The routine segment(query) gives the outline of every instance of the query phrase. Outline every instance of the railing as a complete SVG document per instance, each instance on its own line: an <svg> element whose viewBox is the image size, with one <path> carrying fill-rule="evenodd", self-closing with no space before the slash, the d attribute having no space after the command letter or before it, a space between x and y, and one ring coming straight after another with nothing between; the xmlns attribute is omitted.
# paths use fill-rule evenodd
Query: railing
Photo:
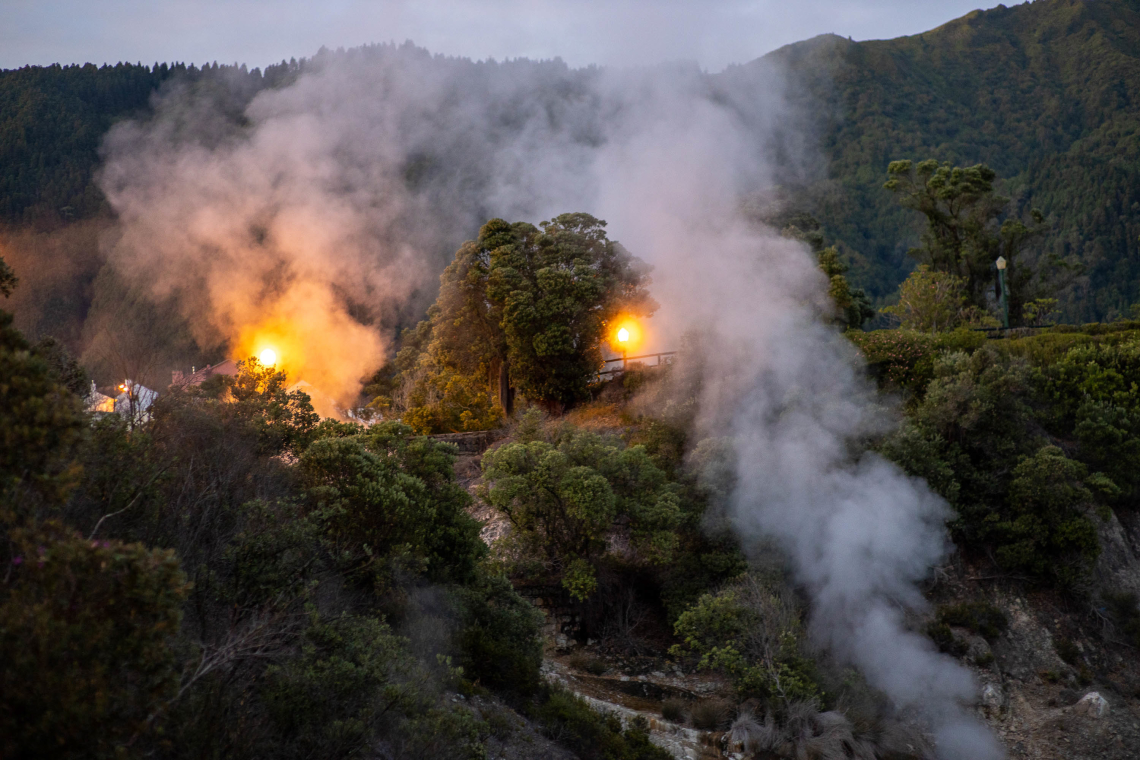
<svg viewBox="0 0 1140 760"><path fill-rule="evenodd" d="M650 366L660 366L662 363L662 357L670 357L676 355L676 351L669 351L629 357L621 357L605 360L605 364L616 362L622 362L622 367L609 370L603 370L597 374L604 375L619 373L625 371L627 362L643 359L653 358L657 358L657 363ZM671 363L666 360L666 364Z"/></svg>
<svg viewBox="0 0 1140 760"><path fill-rule="evenodd" d="M1056 326L1056 322L1042 325L1034 325L1005 328L1007 327L969 328L973 331L982 332L986 333L986 337L990 339L999 339L1007 336L1010 332L1046 329Z"/></svg>

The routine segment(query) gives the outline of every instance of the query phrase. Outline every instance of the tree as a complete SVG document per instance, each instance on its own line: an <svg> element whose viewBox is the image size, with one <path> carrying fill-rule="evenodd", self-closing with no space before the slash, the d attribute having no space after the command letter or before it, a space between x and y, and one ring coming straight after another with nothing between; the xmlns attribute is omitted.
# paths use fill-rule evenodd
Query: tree
<svg viewBox="0 0 1140 760"><path fill-rule="evenodd" d="M49 363L34 352L20 333L12 325L12 315L0 310L0 530L35 519L36 508L41 505L58 506L75 482L74 456L76 447L82 439L85 425L79 400L55 381ZM0 547L0 561L5 557L4 549Z"/></svg>
<svg viewBox="0 0 1140 760"><path fill-rule="evenodd" d="M318 520L335 553L349 573L386 583L384 574L398 567L423 575L435 582L464 582L473 578L477 561L487 552L479 536L480 525L464 511L471 498L454 478L454 446L415 436L407 426L393 422L375 425L365 434L321 438L313 442L300 458L300 468L314 518Z"/></svg>
<svg viewBox="0 0 1140 760"><path fill-rule="evenodd" d="M983 164L962 168L930 159L915 164L910 159L890 162L885 188L896 194L900 203L923 214L927 221L920 248L911 249L909 254L935 271L962 278L969 303L981 309L987 308L988 289L998 285L993 263L1003 256L1007 263L1006 276L1010 294L1009 312L1011 324L1020 324L1024 305L1038 296L1047 296L1058 287L1061 277L1071 271L1055 256L1035 264L1027 254L1030 245L1049 229L1037 209L1030 210L1028 222L1006 215L1010 200L994 193L995 171Z"/></svg>
<svg viewBox="0 0 1140 760"><path fill-rule="evenodd" d="M771 582L765 582L752 575L745 575L716 594L705 594L676 620L675 635L684 643L674 647L673 652L679 655L686 650L700 657L699 667L721 669L729 675L740 697L761 699L770 708L785 709L793 702L819 700L820 691L814 679L813 664L803 653L803 624L790 589Z"/></svg>
<svg viewBox="0 0 1140 760"><path fill-rule="evenodd" d="M115 541L89 541L58 525L50 529L24 533L17 538L13 572L0 585L0 717L0 754L6 757L119 758L134 739L154 729L154 719L178 690L179 673L170 641L178 631L187 587L174 552Z"/></svg>
<svg viewBox="0 0 1140 760"><path fill-rule="evenodd" d="M186 585L177 560L170 552L122 542L85 539L54 517L78 482L77 450L88 427L77 398L58 383L51 367L11 325L11 315L0 311L0 567L0 663L0 755L27 757L117 757L135 737L151 731L156 717L178 686L178 675L169 640L177 632Z"/></svg>
<svg viewBox="0 0 1140 760"><path fill-rule="evenodd" d="M1046 446L1022 460L1014 470L1009 489L1009 513L1005 520L995 520L993 530L998 538L997 559L1005 567L1055 579L1063 585L1069 586L1082 579L1099 553L1096 527L1086 513L1094 503L1093 493L1088 486L1095 485L1101 490L1114 490L1116 486L1102 476L1094 480L1089 478L1085 465L1067 458L1056 446Z"/></svg>
<svg viewBox="0 0 1140 760"><path fill-rule="evenodd" d="M969 319L971 308L967 306L964 281L956 275L944 272L934 271L927 264L920 264L900 286L898 304L882 308L882 312L898 318L902 328L934 333L953 329Z"/></svg>
<svg viewBox="0 0 1140 760"><path fill-rule="evenodd" d="M18 282L18 278L1 256L0 259L0 294L6 297L10 296Z"/></svg>
<svg viewBox="0 0 1140 760"><path fill-rule="evenodd" d="M596 565L608 551L607 539L620 521L628 524L631 542L642 559L655 564L670 561L677 547L676 529L682 518L678 494L641 445L625 447L619 439L566 427L550 442L539 440L507 444L486 453L483 459L487 501L507 516L515 530L515 539L524 551L543 560L562 577L562 583L576 599L587 599L596 588Z"/></svg>
<svg viewBox="0 0 1140 760"><path fill-rule="evenodd" d="M859 329L868 320L876 315L863 289L852 288L846 276L849 266L841 260L838 249L833 246L820 250L817 255L819 268L828 278L829 284L828 293L838 312L836 321L847 329Z"/></svg>
<svg viewBox="0 0 1140 760"><path fill-rule="evenodd" d="M842 258L836 246L824 246L824 235L819 221L810 214L803 212L792 212L788 215L763 218L764 223L780 228L783 236L798 240L808 245L817 257L818 267L828 279L828 293L838 313L833 321L847 329L859 329L868 320L875 316L875 310L871 307L870 300L863 289L853 288L846 277L850 267Z"/></svg>
<svg viewBox="0 0 1140 760"><path fill-rule="evenodd" d="M513 390L556 411L587 397L591 381L603 364L601 350L605 330L620 314L647 317L657 308L645 289L649 282L647 267L604 233L605 222L583 213L560 215L538 226L495 219L485 224L476 240L465 242L441 277L441 292L425 323L405 335L406 347L398 358L410 401L434 407L417 428L430 428L446 421L470 429L493 421L492 405L508 411ZM484 396L477 390L485 381L495 390Z"/></svg>

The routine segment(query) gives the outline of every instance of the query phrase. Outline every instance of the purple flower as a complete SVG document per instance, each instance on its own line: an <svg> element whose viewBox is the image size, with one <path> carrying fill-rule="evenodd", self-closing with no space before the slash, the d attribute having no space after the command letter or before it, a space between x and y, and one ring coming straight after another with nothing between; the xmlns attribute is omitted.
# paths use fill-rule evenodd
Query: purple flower
<svg viewBox="0 0 1140 760"><path fill-rule="evenodd" d="M17 556L12 558L11 563L14 565L20 565L23 563L23 559L21 556Z"/></svg>

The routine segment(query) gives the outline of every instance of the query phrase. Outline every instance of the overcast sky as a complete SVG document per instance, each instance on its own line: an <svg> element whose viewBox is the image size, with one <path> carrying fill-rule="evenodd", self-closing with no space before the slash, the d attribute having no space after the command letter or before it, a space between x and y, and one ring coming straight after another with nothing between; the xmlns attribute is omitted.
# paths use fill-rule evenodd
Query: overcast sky
<svg viewBox="0 0 1140 760"><path fill-rule="evenodd" d="M132 61L241 62L252 67L313 54L320 46L349 47L366 43L410 40L434 52L478 58L562 58L574 66L592 63L619 65L655 63L665 60L695 60L711 71L753 59L782 45L829 32L862 40L894 37L928 30L976 8L998 5L984 0L293 0L0 0L0 69L34 64Z"/></svg>

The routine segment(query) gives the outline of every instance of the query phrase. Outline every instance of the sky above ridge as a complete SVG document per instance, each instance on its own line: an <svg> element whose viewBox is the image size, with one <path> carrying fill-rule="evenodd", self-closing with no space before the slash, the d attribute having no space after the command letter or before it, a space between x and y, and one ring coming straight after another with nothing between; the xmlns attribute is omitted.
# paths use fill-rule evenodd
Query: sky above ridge
<svg viewBox="0 0 1140 760"><path fill-rule="evenodd" d="M827 32L862 40L888 38L926 31L975 9L997 6L986 0L560 0L35 0L0 0L0 68L13 68L28 64L144 62L163 61L245 63L252 67L313 54L322 45L332 48L409 40L436 53L477 58L562 58L572 65L637 65L679 60L695 60L709 71L749 61L780 46Z"/></svg>

